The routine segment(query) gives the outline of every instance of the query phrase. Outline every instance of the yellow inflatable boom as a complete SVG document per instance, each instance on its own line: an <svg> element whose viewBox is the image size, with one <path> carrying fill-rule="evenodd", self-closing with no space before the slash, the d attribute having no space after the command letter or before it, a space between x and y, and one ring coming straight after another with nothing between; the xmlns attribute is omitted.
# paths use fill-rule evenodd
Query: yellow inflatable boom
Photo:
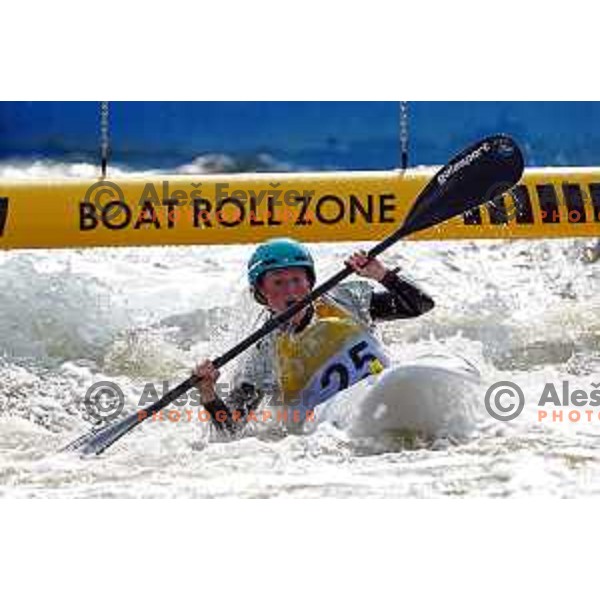
<svg viewBox="0 0 600 600"><path fill-rule="evenodd" d="M434 168L378 172L345 172L176 176L158 176L154 179L128 178L110 180L0 180L0 248L60 248L73 247L256 243L275 236L289 236L309 242L362 241L382 239L398 227L418 194L434 173ZM490 201L485 207L413 236L420 240L458 240L462 239L600 237L600 168L540 168L526 170L522 181L508 194L497 199L490 189Z"/></svg>

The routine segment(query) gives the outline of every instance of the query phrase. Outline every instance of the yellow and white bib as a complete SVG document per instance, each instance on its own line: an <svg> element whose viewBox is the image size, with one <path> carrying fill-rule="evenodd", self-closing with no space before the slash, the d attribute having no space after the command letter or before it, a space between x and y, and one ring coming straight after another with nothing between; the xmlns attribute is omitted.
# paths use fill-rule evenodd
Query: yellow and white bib
<svg viewBox="0 0 600 600"><path fill-rule="evenodd" d="M277 336L276 348L280 385L284 402L296 404L305 411L323 402L339 391L351 386L369 375L380 372L389 365L389 360L377 338L371 334L367 328L339 305L319 299L314 304L315 313L309 325L299 333L281 333Z"/></svg>

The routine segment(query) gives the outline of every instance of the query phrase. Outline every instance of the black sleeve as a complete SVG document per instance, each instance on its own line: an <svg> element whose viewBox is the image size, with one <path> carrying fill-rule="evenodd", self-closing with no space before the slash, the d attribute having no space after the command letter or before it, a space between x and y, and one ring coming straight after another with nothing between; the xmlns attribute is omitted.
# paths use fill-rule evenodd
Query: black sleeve
<svg viewBox="0 0 600 600"><path fill-rule="evenodd" d="M238 430L239 423L233 420L233 416L231 411L227 405L218 395L214 401L204 405L205 410L210 414L212 424L216 430L226 433L233 434Z"/></svg>
<svg viewBox="0 0 600 600"><path fill-rule="evenodd" d="M427 312L434 307L434 300L413 284L398 275L396 269L387 272L380 283L388 290L384 292L373 292L370 304L370 315L373 320L391 320L405 318L414 318Z"/></svg>
<svg viewBox="0 0 600 600"><path fill-rule="evenodd" d="M253 384L243 383L240 386L233 389L227 398L227 402L217 396L215 400L205 405L205 408L211 416L211 421L216 430L225 434L234 435L241 432L244 428L247 422L246 416L251 412L255 410L263 398L263 394L258 391Z"/></svg>

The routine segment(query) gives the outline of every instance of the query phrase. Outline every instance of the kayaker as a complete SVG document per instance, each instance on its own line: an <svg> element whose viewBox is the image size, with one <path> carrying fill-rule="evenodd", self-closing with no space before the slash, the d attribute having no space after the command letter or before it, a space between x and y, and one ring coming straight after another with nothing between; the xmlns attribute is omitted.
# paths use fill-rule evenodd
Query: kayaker
<svg viewBox="0 0 600 600"><path fill-rule="evenodd" d="M212 421L219 430L231 433L238 431L246 422L243 416L254 410L268 397L270 406L293 406L302 410L311 410L339 391L388 366L389 360L380 342L373 334L374 322L417 317L434 308L434 301L415 285L397 273L398 269L388 270L377 258L369 259L363 250L352 254L345 262L359 277L380 283L386 291L375 291L369 281L360 280L341 283L302 310L291 320L264 338L248 350L243 363L235 375L227 398L220 398L214 390L220 373L209 360L201 361L193 371L202 378L198 385L204 407L213 417ZM316 276L313 258L304 246L293 239L277 238L260 245L252 255L248 264L248 281L255 300L265 307L265 318L283 311L310 292L315 284Z"/></svg>

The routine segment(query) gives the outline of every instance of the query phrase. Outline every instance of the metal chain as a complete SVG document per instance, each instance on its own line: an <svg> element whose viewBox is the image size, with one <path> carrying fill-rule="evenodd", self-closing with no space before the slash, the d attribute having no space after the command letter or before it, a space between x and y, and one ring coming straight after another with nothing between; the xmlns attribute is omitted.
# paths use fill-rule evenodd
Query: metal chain
<svg viewBox="0 0 600 600"><path fill-rule="evenodd" d="M400 101L400 138L401 160L401 167L404 171L408 166L408 157L409 135L409 120L408 101Z"/></svg>
<svg viewBox="0 0 600 600"><path fill-rule="evenodd" d="M104 102L100 102L100 143L101 165L101 174L102 178L106 178L110 147L109 130L109 101Z"/></svg>

